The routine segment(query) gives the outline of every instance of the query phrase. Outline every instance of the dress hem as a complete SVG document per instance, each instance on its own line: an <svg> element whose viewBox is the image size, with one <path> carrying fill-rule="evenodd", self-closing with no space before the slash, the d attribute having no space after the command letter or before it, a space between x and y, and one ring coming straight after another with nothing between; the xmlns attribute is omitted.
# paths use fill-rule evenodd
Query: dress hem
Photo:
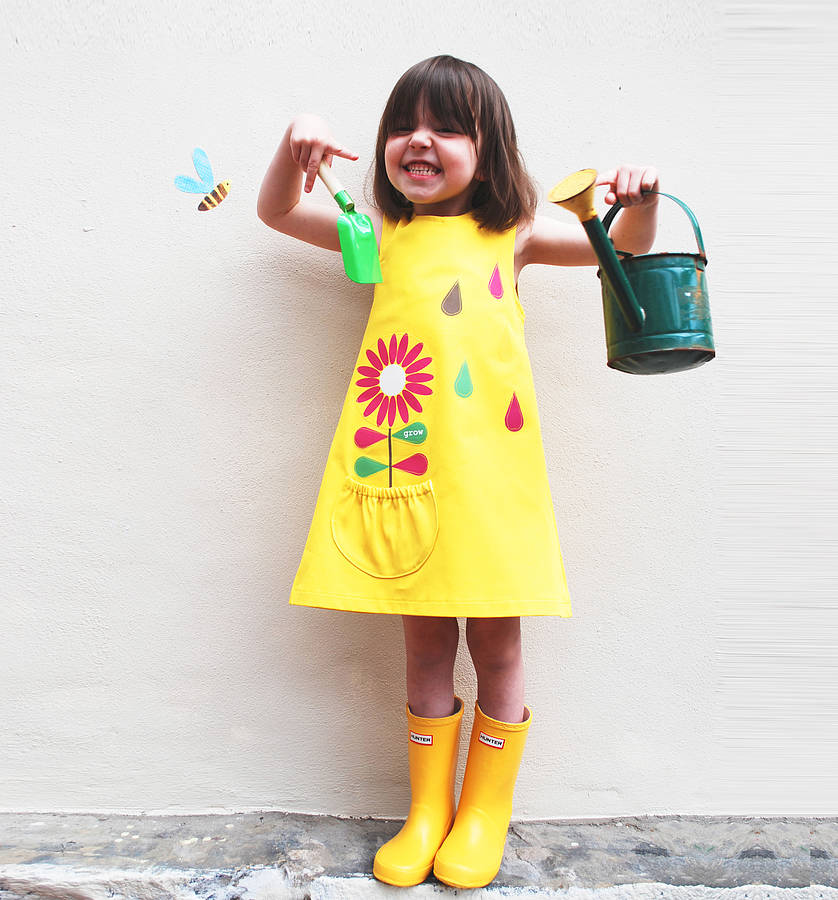
<svg viewBox="0 0 838 900"><path fill-rule="evenodd" d="M556 616L564 618L572 617L571 605L568 599L560 600L553 598L519 601L506 599L497 601L498 610L486 611L493 605L491 601L482 600L453 602L449 600L431 602L425 601L373 600L360 597L329 594L302 590L293 590L288 605L364 613L419 615L442 617L472 616L478 618L524 616Z"/></svg>

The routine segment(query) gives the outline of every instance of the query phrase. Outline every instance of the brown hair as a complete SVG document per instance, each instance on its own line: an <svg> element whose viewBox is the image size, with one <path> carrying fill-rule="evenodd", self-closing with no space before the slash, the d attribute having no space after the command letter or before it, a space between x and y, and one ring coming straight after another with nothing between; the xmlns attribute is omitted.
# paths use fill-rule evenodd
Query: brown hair
<svg viewBox="0 0 838 900"><path fill-rule="evenodd" d="M472 213L480 226L493 231L503 231L523 220L532 220L537 202L537 190L526 170L517 145L516 133L507 101L495 81L477 66L448 55L440 55L417 63L403 74L391 92L382 115L376 143L373 192L376 205L387 216L396 220L413 217L413 206L390 182L385 171L384 152L388 137L396 130L413 127L416 110L424 103L432 116L444 127L450 127L471 137L478 151L477 170L482 178L472 199Z"/></svg>

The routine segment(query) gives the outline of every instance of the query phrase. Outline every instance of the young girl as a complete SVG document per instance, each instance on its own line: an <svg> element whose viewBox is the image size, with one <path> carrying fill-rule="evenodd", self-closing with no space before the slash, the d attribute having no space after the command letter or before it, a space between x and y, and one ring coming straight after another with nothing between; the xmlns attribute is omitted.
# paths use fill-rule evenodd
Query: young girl
<svg viewBox="0 0 838 900"><path fill-rule="evenodd" d="M513 789L532 715L525 705L520 615L571 615L545 462L517 286L520 271L528 264L595 265L596 259L582 227L535 215L536 191L522 164L507 103L496 83L478 67L445 55L419 62L400 78L385 106L375 147L374 208L367 210L378 238L382 276L327 463L303 557L292 589L291 604L402 615L407 659L408 756L412 799L405 827L375 854L374 875L400 887L421 883L431 872L448 885L469 888L487 885L499 871L511 813ZM265 176L257 205L260 218L276 230L338 252L337 206L301 202L301 180L309 193L321 161L359 158L333 138L324 120L308 115L293 119ZM619 249L639 254L650 249L656 226L656 196L642 193L658 187L655 169L622 165L598 179L610 188L605 200L627 206L610 233ZM467 617L466 638L477 676L477 701L464 781L455 818L454 781L463 704L454 694L453 673L459 635L458 616Z"/></svg>

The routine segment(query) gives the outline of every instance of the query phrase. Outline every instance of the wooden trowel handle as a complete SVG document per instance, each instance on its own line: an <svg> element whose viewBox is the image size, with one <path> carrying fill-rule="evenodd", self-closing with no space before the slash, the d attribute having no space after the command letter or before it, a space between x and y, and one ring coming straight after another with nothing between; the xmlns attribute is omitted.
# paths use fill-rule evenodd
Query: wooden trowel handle
<svg viewBox="0 0 838 900"><path fill-rule="evenodd" d="M331 168L322 160L318 170L318 174L333 197L344 189L339 180L333 172Z"/></svg>

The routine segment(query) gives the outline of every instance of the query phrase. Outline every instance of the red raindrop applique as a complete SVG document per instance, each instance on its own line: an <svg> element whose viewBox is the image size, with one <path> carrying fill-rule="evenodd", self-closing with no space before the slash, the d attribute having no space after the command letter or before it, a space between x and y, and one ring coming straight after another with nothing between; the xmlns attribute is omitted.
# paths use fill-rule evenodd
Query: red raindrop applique
<svg viewBox="0 0 838 900"><path fill-rule="evenodd" d="M523 415L517 397L513 391L512 398L507 409L505 419L505 424L508 430L515 432L519 431L523 425Z"/></svg>

